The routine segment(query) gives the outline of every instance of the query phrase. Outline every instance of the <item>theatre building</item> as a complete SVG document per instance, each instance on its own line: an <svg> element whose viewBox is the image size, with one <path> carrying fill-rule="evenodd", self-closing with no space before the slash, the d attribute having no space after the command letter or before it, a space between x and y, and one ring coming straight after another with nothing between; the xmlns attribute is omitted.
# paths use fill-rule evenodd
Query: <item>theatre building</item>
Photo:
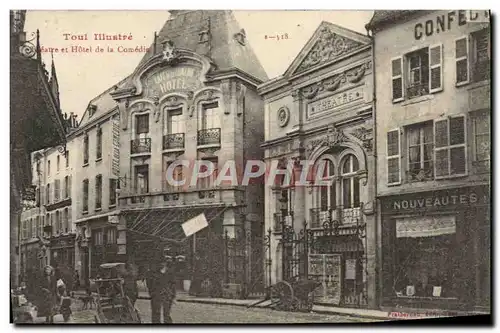
<svg viewBox="0 0 500 333"><path fill-rule="evenodd" d="M223 166L233 163L239 172L244 168L246 160L262 160L259 144L263 141L263 106L255 87L268 77L250 47L244 30L239 27L231 11L170 11L170 17L155 38L153 45L127 80L110 93L117 103L120 119L120 159L119 196L120 224L126 227L126 256L143 272L157 260L162 260L163 245L175 245L175 251L186 256L189 268L184 279L192 281L191 293L221 296L225 288L239 294L247 284L250 289L250 276L258 279L263 260L253 260L260 250L258 237L262 237L263 184L244 186L217 182L216 174L229 172ZM181 224L203 213L209 225L188 238ZM209 167L196 169L195 160L207 162L214 172L191 183L192 172L198 171L209 174ZM186 183L178 185L168 181L170 171L170 179Z"/></svg>
<svg viewBox="0 0 500 333"><path fill-rule="evenodd" d="M380 269L379 274L381 307L490 311L490 226L491 222L490 207L490 76L491 46L489 16L486 11L376 11L367 27L372 33L374 41L374 59L376 99L376 110L384 110L376 114L377 170L377 195L380 203L379 218Z"/></svg>
<svg viewBox="0 0 500 333"><path fill-rule="evenodd" d="M261 145L265 151L265 160L269 168L278 167L280 174L274 182L268 181L265 190L266 207L265 212L266 230L270 230L270 241L266 263L267 283L272 284L282 281L290 283L297 279L306 277L320 281L323 287L317 289L317 302L349 307L374 307L376 294L375 273L375 240L374 189L375 171L373 147L373 75L371 41L368 36L323 21L284 74L259 86L259 92L265 100L265 142Z"/></svg>

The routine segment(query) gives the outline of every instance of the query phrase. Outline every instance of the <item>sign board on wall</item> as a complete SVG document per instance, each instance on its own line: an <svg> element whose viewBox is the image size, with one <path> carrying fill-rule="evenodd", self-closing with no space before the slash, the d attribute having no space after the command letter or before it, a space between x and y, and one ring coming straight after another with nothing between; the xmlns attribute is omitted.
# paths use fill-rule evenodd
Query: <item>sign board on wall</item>
<svg viewBox="0 0 500 333"><path fill-rule="evenodd" d="M170 92L177 91L194 91L202 87L202 84L200 80L201 70L202 69L195 66L183 64L185 65L179 65L175 67L165 67L146 76L143 82L145 87L146 96L150 97L153 96L158 96L160 97Z"/></svg>
<svg viewBox="0 0 500 333"><path fill-rule="evenodd" d="M342 256L339 254L309 254L309 277L318 280L322 285L315 290L315 297L318 302L332 304L340 304L342 292Z"/></svg>
<svg viewBox="0 0 500 333"><path fill-rule="evenodd" d="M113 118L112 127L112 175L116 177L119 177L120 173L120 165L119 161L120 157L120 119L118 115L117 115Z"/></svg>
<svg viewBox="0 0 500 333"><path fill-rule="evenodd" d="M364 97L364 92L363 85L343 92L326 97L310 103L307 106L307 117L310 118L318 116L334 110L341 107L363 99Z"/></svg>
<svg viewBox="0 0 500 333"><path fill-rule="evenodd" d="M182 224L182 227L186 236L187 237L188 237L203 229L208 226L208 222L205 217L204 213L201 214L189 220Z"/></svg>

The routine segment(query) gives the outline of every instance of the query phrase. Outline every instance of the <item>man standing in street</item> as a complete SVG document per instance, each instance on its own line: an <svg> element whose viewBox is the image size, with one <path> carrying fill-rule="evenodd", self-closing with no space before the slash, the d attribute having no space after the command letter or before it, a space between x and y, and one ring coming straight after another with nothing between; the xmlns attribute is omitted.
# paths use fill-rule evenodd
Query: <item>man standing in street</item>
<svg viewBox="0 0 500 333"><path fill-rule="evenodd" d="M176 289L175 287L176 279L175 258L168 247L164 249L164 257L160 265L153 264L146 280L147 285L151 299L152 323L161 323L160 316L161 311L163 307L163 323L172 323L172 319L170 315L171 307L176 295Z"/></svg>

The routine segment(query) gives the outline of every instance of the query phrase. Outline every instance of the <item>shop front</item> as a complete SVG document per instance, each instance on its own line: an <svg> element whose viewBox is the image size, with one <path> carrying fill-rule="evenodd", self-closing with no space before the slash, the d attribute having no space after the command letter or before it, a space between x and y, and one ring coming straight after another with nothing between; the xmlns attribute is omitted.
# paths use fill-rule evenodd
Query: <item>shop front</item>
<svg viewBox="0 0 500 333"><path fill-rule="evenodd" d="M58 267L64 266L74 272L75 266L75 235L66 235L64 236L59 236L51 239L50 248L50 264L54 267Z"/></svg>
<svg viewBox="0 0 500 333"><path fill-rule="evenodd" d="M487 309L490 305L490 199L489 186L476 186L408 194L381 198L382 236L382 306L386 307L461 310Z"/></svg>

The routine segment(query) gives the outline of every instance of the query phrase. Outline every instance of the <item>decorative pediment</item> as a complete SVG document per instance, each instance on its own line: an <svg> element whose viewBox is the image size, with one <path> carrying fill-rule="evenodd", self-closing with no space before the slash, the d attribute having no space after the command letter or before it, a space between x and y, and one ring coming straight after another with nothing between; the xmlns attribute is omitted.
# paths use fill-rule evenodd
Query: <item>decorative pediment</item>
<svg viewBox="0 0 500 333"><path fill-rule="evenodd" d="M318 65L330 62L354 50L370 44L370 38L358 33L327 22L322 22L312 37L304 47L297 58L292 63L284 76L290 76L307 70Z"/></svg>
<svg viewBox="0 0 500 333"><path fill-rule="evenodd" d="M328 130L326 135L317 139L311 140L307 146L306 151L310 152L314 150L319 147L326 146L332 148L336 147L340 145L345 142L349 141L349 138L345 135L343 131L331 125Z"/></svg>

